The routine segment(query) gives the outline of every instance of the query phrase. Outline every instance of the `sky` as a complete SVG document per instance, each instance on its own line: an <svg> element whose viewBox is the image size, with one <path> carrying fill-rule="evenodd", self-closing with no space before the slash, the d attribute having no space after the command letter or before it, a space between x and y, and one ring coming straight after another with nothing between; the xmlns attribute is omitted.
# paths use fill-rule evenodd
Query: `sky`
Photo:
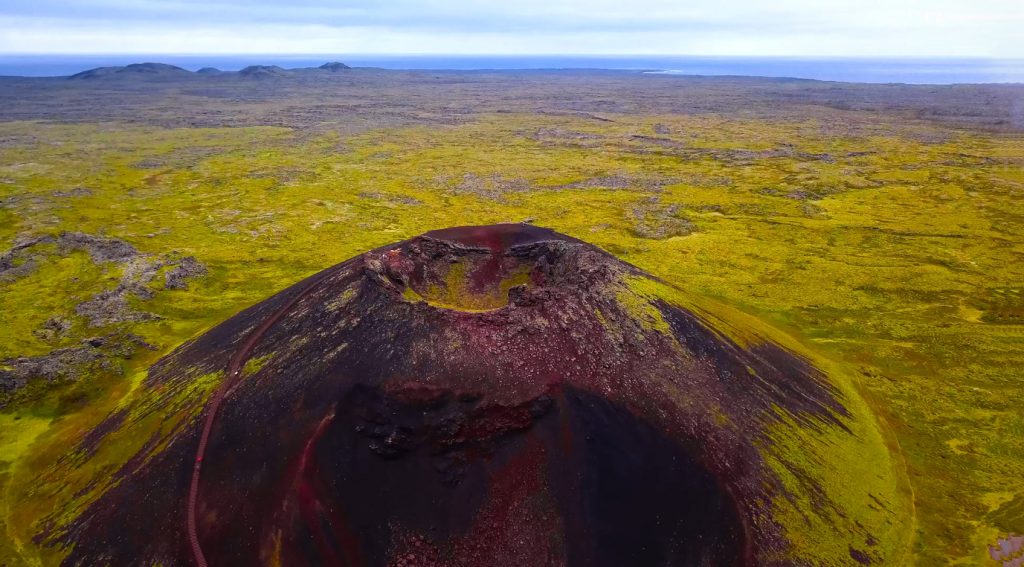
<svg viewBox="0 0 1024 567"><path fill-rule="evenodd" d="M480 0L291 0L283 3L266 0L1 0L0 5L0 53L5 54L345 54L626 54L757 56L950 57L1024 58L1024 0Z"/></svg>

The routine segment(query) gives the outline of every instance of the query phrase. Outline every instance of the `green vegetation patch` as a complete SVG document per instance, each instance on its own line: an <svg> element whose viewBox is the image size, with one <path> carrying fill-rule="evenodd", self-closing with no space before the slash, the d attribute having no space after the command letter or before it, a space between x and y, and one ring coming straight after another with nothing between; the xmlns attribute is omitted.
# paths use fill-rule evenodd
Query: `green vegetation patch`
<svg viewBox="0 0 1024 567"><path fill-rule="evenodd" d="M787 482L802 482L795 469L829 487L831 471L815 466L823 452L838 453L864 480L859 486L832 486L840 505L891 526L885 541L862 541L854 524L830 542L801 541L800 522L818 522L803 503L778 503L780 513L790 518L792 543L804 549L819 545L822 564L835 563L844 541L866 556L892 556L901 545L912 544L908 562L980 564L994 539L1024 524L1024 411L1022 303L1024 217L1021 210L1023 140L1017 135L972 132L863 112L818 109L812 118L767 119L713 115L578 115L496 114L448 126L376 129L352 135L268 127L172 129L115 123L70 125L17 122L0 124L0 136L10 140L0 157L0 252L13 248L19 238L74 232L124 241L148 258L195 258L206 270L182 287L165 287L165 267L143 293L125 296L128 308L151 316L92 327L75 306L123 281L125 265L95 261L82 251L59 255L41 249L27 274L0 283L0 371L16 357L41 356L110 333L133 334L149 345L72 385L42 388L0 412L1 495L0 563L51 562L59 550L37 548L32 536L72 518L115 470L151 436L160 440L197 410L217 378L197 376L172 418L131 416L76 468L67 467L67 449L119 407L135 407L147 364L230 315L327 266L378 246L445 226L531 221L595 244L709 303L691 306L742 345L763 320L794 337L793 348L817 356L867 403L851 411L878 417L851 439L794 437L784 425L771 440L772 465ZM884 485L873 470L903 470L911 486ZM67 330L47 334L47 321L57 315L72 321ZM889 461L863 452L868 441L888 446ZM902 493L912 490L913 512L897 508Z"/></svg>

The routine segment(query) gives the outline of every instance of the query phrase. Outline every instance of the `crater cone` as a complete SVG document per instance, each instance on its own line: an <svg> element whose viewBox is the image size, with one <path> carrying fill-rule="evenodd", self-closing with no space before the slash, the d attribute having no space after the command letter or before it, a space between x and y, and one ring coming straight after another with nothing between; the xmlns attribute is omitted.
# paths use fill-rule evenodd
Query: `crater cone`
<svg viewBox="0 0 1024 567"><path fill-rule="evenodd" d="M882 437L854 393L788 344L707 310L684 293L582 241L528 224L444 229L374 250L334 266L244 311L157 362L144 383L148 411L179 412L162 392L183 390L200 377L220 372L217 390L209 402L196 399L194 418L148 445L117 474L118 481L56 537L70 548L65 564L196 564L198 554L210 565L524 566L573 565L756 565L816 559L804 540L838 541L839 558L884 559L890 548L862 549L865 541L890 541L891 515L847 504L869 496L849 459L878 458L879 486L896 486ZM794 533L792 511L809 516Z"/></svg>

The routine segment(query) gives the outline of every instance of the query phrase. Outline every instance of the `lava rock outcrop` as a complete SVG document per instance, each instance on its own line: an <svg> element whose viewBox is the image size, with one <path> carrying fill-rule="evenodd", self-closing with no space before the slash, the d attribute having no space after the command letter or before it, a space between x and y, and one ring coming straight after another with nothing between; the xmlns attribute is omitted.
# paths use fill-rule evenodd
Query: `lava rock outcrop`
<svg viewBox="0 0 1024 567"><path fill-rule="evenodd" d="M766 338L736 338L719 319L656 292L668 285L584 242L528 224L444 229L363 254L312 277L235 316L164 358L150 370L144 389L185 388L197 376L223 370L221 386L205 409L170 439L124 466L116 483L63 532L67 564L467 566L648 565L751 565L802 562L797 541L830 529L829 537L847 538L846 527L807 520L800 534L782 508L831 519L861 533L839 552L871 560L884 552L857 549L883 536L873 531L888 520L841 508L850 485L821 483L809 466L836 471L827 453L813 453L805 466L773 447L775 436L848 438L884 455L882 439L863 434L872 419L852 410L854 398L806 358Z"/></svg>

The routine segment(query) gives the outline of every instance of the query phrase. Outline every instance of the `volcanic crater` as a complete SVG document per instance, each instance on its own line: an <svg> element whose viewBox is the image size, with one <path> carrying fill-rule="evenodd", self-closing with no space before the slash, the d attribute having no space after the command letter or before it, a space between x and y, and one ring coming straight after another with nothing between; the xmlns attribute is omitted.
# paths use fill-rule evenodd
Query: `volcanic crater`
<svg viewBox="0 0 1024 567"><path fill-rule="evenodd" d="M221 373L213 397L167 439L151 442L117 474L117 481L59 536L70 549L64 564L439 566L672 565L751 565L789 562L795 552L775 501L812 502L814 507L841 507L833 492L797 465L789 466L798 482L784 481L772 466L772 435L785 430L852 437L850 426L865 418L849 410L849 396L807 358L767 338L740 338L723 322L693 305L681 305L679 291L585 242L528 224L443 229L366 253L327 269L240 313L154 364L142 387L155 392L186 388L199 376ZM872 520L852 517L871 539Z"/></svg>

